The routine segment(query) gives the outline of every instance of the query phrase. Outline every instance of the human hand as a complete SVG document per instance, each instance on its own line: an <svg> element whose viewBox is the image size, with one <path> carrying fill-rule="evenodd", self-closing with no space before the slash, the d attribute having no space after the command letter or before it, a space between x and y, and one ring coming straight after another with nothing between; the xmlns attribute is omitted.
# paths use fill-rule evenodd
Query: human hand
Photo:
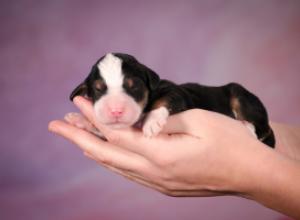
<svg viewBox="0 0 300 220"><path fill-rule="evenodd" d="M70 140L80 147L86 155L106 167L130 179L169 195L176 196L206 196L221 195L231 193L244 193L251 184L251 175L249 171L249 166L252 162L256 148L269 149L255 139L249 130L241 123L226 116L216 113L203 110L190 110L170 117L161 134L154 138L148 139L139 131L134 129L120 130L112 130L100 124L96 121L91 102L81 97L75 97L74 102L88 120L107 138L107 142L88 132L73 126L63 121L54 121L49 124L49 130Z"/></svg>

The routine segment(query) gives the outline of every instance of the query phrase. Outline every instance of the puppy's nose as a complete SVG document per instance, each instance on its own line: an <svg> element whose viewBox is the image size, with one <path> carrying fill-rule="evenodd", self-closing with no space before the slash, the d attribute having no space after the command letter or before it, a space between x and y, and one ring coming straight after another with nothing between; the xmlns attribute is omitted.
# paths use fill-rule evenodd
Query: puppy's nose
<svg viewBox="0 0 300 220"><path fill-rule="evenodd" d="M110 109L110 115L113 117L121 117L123 115L124 109L122 108L112 108L114 109Z"/></svg>

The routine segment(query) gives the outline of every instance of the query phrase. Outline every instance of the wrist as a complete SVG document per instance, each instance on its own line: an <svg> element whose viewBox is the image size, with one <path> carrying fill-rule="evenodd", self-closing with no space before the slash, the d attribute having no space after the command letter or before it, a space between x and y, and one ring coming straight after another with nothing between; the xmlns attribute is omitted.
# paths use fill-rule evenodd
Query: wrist
<svg viewBox="0 0 300 220"><path fill-rule="evenodd" d="M222 172L217 176L221 178L213 182L208 188L208 189L240 196L247 198L253 197L253 193L256 192L256 185L259 184L262 179L269 171L267 167L264 167L268 160L268 158L272 158L271 155L274 151L255 139L251 140L247 140L245 145L240 147L241 146L232 147L235 149L229 149L233 153L228 156L232 159L227 158L224 160L229 161L235 161L227 166L220 170ZM227 162L223 162L226 164Z"/></svg>
<svg viewBox="0 0 300 220"><path fill-rule="evenodd" d="M223 163L225 166L220 169L220 173L216 176L220 177L219 181L215 181L210 188L222 192L227 192L236 195L240 195L243 197L251 197L253 187L260 178L259 176L260 174L259 170L264 164L265 158L268 158L269 151L273 151L255 139L251 140L244 141L245 145L237 144L237 146L233 146L225 151L229 150L232 153L227 153L229 157L225 158Z"/></svg>
<svg viewBox="0 0 300 220"><path fill-rule="evenodd" d="M300 160L300 127L298 126L294 126L276 123L271 123L271 125L275 134L276 138L276 144L275 151L276 151L289 157L298 160Z"/></svg>
<svg viewBox="0 0 300 220"><path fill-rule="evenodd" d="M300 165L299 161L294 160L271 149L262 147L258 152L252 163L246 166L244 179L242 179L237 187L240 196L257 201L258 202L265 206L286 214L289 215L300 217L299 211L300 205L299 200L300 196L300 192L298 184L300 181L300 175L299 171Z"/></svg>

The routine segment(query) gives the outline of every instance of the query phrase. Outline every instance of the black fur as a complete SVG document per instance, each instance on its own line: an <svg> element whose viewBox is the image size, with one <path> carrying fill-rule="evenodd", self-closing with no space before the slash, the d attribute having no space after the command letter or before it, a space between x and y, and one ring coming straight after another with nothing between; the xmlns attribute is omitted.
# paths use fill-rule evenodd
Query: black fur
<svg viewBox="0 0 300 220"><path fill-rule="evenodd" d="M272 130L269 125L267 112L261 101L253 94L237 83L232 83L222 86L216 87L200 85L195 83L189 83L178 85L172 82L165 80L160 80L159 76L152 70L140 63L132 55L117 53L112 54L118 57L122 60L122 71L124 75L123 87L125 92L132 97L138 102L142 100L148 100L144 107L144 112L146 113L158 107L165 106L171 115L190 109L197 108L217 112L239 120L244 120L253 124L255 128L257 136L261 141L271 147L275 147L275 138ZM94 102L99 99L106 93L106 88L105 83L101 77L97 65L104 57L103 55L92 68L88 76L70 95L71 100L78 95L87 96ZM129 78L131 81L131 86L126 82Z"/></svg>
<svg viewBox="0 0 300 220"><path fill-rule="evenodd" d="M150 111L157 101L165 100L166 106L170 114L174 114L185 110L197 108L221 113L236 119L247 121L254 125L257 137L264 143L271 147L275 147L275 138L272 130L269 125L267 112L261 101L253 94L237 83L230 83L226 85L217 87L207 86L194 83L189 83L178 85L162 79L156 91L152 95L152 97L149 101L146 111ZM237 110L237 115L235 116L231 102L235 98L239 105Z"/></svg>

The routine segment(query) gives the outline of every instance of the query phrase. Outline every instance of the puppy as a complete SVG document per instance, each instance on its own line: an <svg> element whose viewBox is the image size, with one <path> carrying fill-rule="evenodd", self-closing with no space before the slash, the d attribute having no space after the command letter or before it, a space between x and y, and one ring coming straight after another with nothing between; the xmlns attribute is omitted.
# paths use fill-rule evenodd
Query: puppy
<svg viewBox="0 0 300 220"><path fill-rule="evenodd" d="M218 87L205 86L194 83L178 84L165 80L161 80L155 72L139 62L131 55L119 53L109 53L102 57L95 63L86 79L74 89L70 96L70 100L79 95L87 97L92 100L96 116L99 122L116 129L132 126L141 121L144 116L142 128L144 135L149 137L157 135L163 127L169 115L175 114L189 109L198 108L217 112L245 122L252 130L259 140L271 147L275 146L275 140L273 132L269 125L267 112L261 101L254 95L237 83L230 83L226 85ZM95 128L81 116L72 114L74 115L68 115L66 119L73 124L97 134Z"/></svg>

